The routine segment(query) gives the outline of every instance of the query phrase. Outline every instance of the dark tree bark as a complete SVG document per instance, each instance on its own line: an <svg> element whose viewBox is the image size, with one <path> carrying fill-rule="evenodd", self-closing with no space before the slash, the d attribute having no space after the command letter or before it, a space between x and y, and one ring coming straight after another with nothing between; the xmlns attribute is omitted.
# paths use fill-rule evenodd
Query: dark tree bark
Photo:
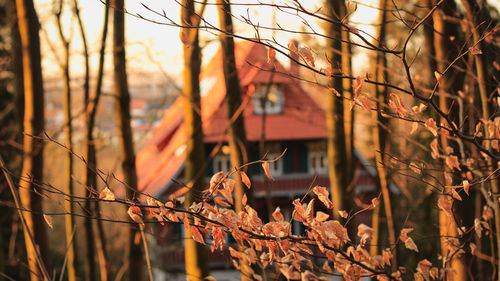
<svg viewBox="0 0 500 281"><path fill-rule="evenodd" d="M346 165L347 161L345 131L344 122L344 112L343 99L344 95L342 78L330 78L330 87L334 88L340 93L341 97L337 97L332 93L329 94L327 100L327 124L328 136L327 143L329 171L331 195L335 210L333 214L336 218L339 218L338 210L346 210L349 195L346 190L348 183L347 170ZM325 3L325 10L329 13L329 17L333 22L329 22L325 31L326 35L330 38L341 38L342 34L341 25L335 21L340 21L340 13L344 4L343 0L327 0ZM342 49L341 41L337 39L327 39L327 56L331 65L332 73L341 73L342 69L341 63L342 59L340 53Z"/></svg>
<svg viewBox="0 0 500 281"><path fill-rule="evenodd" d="M221 33L220 37L222 53L223 67L226 89L226 97L227 115L229 127L229 141L231 164L232 168L238 168L242 165L247 154L246 148L247 144L242 106L241 92L236 64L234 49L235 47L233 37ZM218 0L218 8L220 28L229 34L233 32L233 28L230 3L226 1ZM241 201L246 189L239 173L235 173L235 208L237 212L244 210Z"/></svg>
<svg viewBox="0 0 500 281"><path fill-rule="evenodd" d="M13 0L0 3L0 141L0 156L5 159L9 159L8 167L17 177L20 172L22 155L20 150L10 144L9 141L21 142L21 132L22 118L18 114L16 101L16 97L24 93L16 91L16 76L20 74L22 79L22 73L15 71L20 68L21 60L14 54L13 41L20 42L14 37L19 35L15 13L15 4ZM16 234L11 226L18 226L15 223L15 210L7 206L0 206L0 225L7 226L0 228L0 272L5 272L9 275L12 263L9 259L9 241L12 236ZM12 198L6 181L0 179L0 202L6 202ZM13 58L9 64L9 57ZM13 43L8 44L9 40Z"/></svg>
<svg viewBox="0 0 500 281"><path fill-rule="evenodd" d="M64 175L65 185L63 189L65 193L69 195L64 203L65 213L65 233L67 253L67 265L66 263L68 281L76 281L76 274L75 265L77 264L76 243L76 235L74 232L74 226L75 222L74 217L73 183L73 168L74 164L73 160L72 121L71 89L70 85L71 81L70 72L70 43L64 33L61 20L63 9L63 1L59 0L58 9L55 15L57 24L60 41L63 46L63 59L60 66L63 78L63 90L62 94L64 118L64 126L65 144L67 149L64 156L66 164Z"/></svg>
<svg viewBox="0 0 500 281"><path fill-rule="evenodd" d="M388 97L387 88L383 86L379 86L371 85L371 95L377 101L376 106L377 110L372 112L372 119L374 120L373 129L373 135L376 166L378 174L377 179L377 185L379 190L382 194L388 234L390 246L396 245L396 234L389 187L389 181L387 167L387 157L389 150L386 129L389 123L388 119L382 116L383 107L387 104ZM379 47L385 47L386 30L387 12L388 4L387 0L380 0L379 5L380 9L377 22L376 35L377 41L375 44ZM388 81L387 70L387 61L384 52L376 52L372 64L372 73L376 82L384 83ZM379 235L380 229L379 225L373 225L376 237L374 236L373 241L375 245L379 244ZM393 269L397 269L397 247L395 247L393 253L395 258L392 264ZM371 248L371 254L377 254L377 246ZM380 205L375 208L380 208Z"/></svg>
<svg viewBox="0 0 500 281"><path fill-rule="evenodd" d="M438 90L439 108L444 112L449 112L451 119L459 124L457 103L453 99L457 97L457 92L463 88L463 73L454 66L447 70L448 66L458 56L458 47L453 43L459 41L457 25L448 19L457 15L456 5L454 0L448 0L443 2L433 15L434 37L434 47L436 55L436 70L441 76L438 82ZM440 230L441 234L444 238L441 239L441 249L443 256L448 256L451 252L445 248L444 239L449 236L460 237L461 235L457 229L463 225L463 219L466 215L464 209L457 206L471 200L468 196L463 196L463 202L461 203L444 195L440 195L443 200L453 200L454 212L456 217L451 218L441 211L439 216L440 220ZM449 265L455 272L453 277L448 275L446 280L469 280L469 263L467 254L466 255L455 256L449 261ZM440 143L442 148L452 147L456 155L460 155L456 142L450 143L448 139L444 134L440 134ZM455 181L460 180L460 175L453 175L454 172L443 163L444 173L451 174ZM445 188L445 192L450 192L449 188ZM456 104L453 108L450 105ZM446 183L447 186L453 183ZM450 38L455 38L452 42ZM442 119L441 122L447 122Z"/></svg>
<svg viewBox="0 0 500 281"><path fill-rule="evenodd" d="M38 19L32 0L16 0L16 6L22 47L24 92L25 107L24 114L24 133L23 146L24 154L23 159L22 178L19 184L19 190L22 206L33 212L23 211L27 226L24 232L31 280L39 280L44 276L48 277L42 268L49 268L47 235L43 217L42 198L39 194L44 191L36 185L43 182L43 144L32 136L42 137L44 124L44 105L39 33L39 26ZM29 236L28 230L33 235L35 245ZM42 261L38 260L36 251L39 251Z"/></svg>
<svg viewBox="0 0 500 281"><path fill-rule="evenodd" d="M11 74L0 78L0 113L0 140L0 156L10 160L6 164L8 169L16 178L20 175L22 167L22 147L16 144L22 144L23 135L24 95L21 40L17 20L15 0L8 0L0 5L0 29L4 31L0 41L5 48L0 47L0 61L5 62L0 64L1 73L5 71ZM0 209L0 225L7 226L0 229L0 271L17 280L23 280L28 278L29 273L18 267L16 261L25 255L24 248L24 243L17 243L19 230L22 226L17 213L11 208L3 205ZM0 180L0 201L8 201L12 198L6 181Z"/></svg>
<svg viewBox="0 0 500 281"><path fill-rule="evenodd" d="M184 102L184 120L186 131L186 157L184 175L185 173L185 181L190 188L185 197L185 207L188 208L193 202L197 202L201 200L201 192L204 188L205 150L203 140L199 78L201 63L201 56L197 29L185 28L181 30L186 35L187 41L184 45L183 51L184 61L184 86L183 90ZM186 275L192 280L203 280L208 274L207 252L204 245L195 242L191 236L191 230L186 228L185 251ZM183 0L181 3L181 20L184 25L196 27L199 23L195 11L194 0ZM190 220L192 223L192 216Z"/></svg>
<svg viewBox="0 0 500 281"><path fill-rule="evenodd" d="M222 63L224 74L226 90L226 96L227 118L229 129L229 143L231 164L232 168L237 169L244 164L244 159L248 159L247 154L247 144L242 104L241 91L235 57L235 49L233 37L221 33L220 37L222 53ZM233 27L231 9L229 1L223 0L217 0L218 7L219 23L220 29L229 34L233 33ZM245 188L241 175L237 171L233 177L235 181L235 211L238 213L244 210L242 199L245 194L251 192ZM242 270L241 275L251 279L252 277L248 271ZM247 198L251 198L250 194L247 194Z"/></svg>
<svg viewBox="0 0 500 281"><path fill-rule="evenodd" d="M354 179L354 175L356 167L355 158L354 137L355 106L351 110L351 102L355 96L353 94L352 79L343 79L344 110L345 144L346 142L346 157L347 161L346 165L347 171L347 180L348 184L347 189L352 190L355 184ZM350 41L350 32L344 29L343 28L342 33L342 69L343 74L350 77L352 74L352 61L351 63L352 53ZM348 16L347 8L344 2L342 2L340 16L343 18ZM348 231L352 232L351 227Z"/></svg>
<svg viewBox="0 0 500 281"><path fill-rule="evenodd" d="M116 96L115 101L115 114L118 125L118 135L120 151L121 166L123 174L127 197L130 200L137 201L137 182L138 182L135 164L135 156L133 144L133 136L131 128L130 99L127 77L125 46L124 4L124 0L112 0L111 5L114 9L113 16L113 51L114 73L114 88ZM143 279L143 252L140 243L134 243L135 237L140 235L139 227L135 224L131 224L128 232L129 266L129 280L134 281L139 281Z"/></svg>
<svg viewBox="0 0 500 281"><path fill-rule="evenodd" d="M109 5L104 5L104 19L99 56L99 62L93 98L90 98L89 75L89 60L88 47L85 30L80 15L78 1L74 0L74 8L78 23L84 49L85 68L84 89L84 103L86 107L86 128L84 144L84 156L86 163L83 172L83 177L85 189L85 196L91 198L91 191L97 191L97 156L93 132L99 100L101 96L106 42L108 30L109 12ZM86 244L88 264L87 269L88 272L92 272L95 279L95 253L94 246L96 247L99 264L100 274L101 281L106 281L111 279L109 270L108 257L106 246L107 245L102 220L96 220L97 228L97 236L95 234L91 217L85 219ZM93 212L95 216L100 217L100 205L99 201L86 200L85 204L85 208L89 213Z"/></svg>
<svg viewBox="0 0 500 281"><path fill-rule="evenodd" d="M493 103L490 97L498 85L498 79L500 76L500 71L487 67L488 62L487 54L496 54L498 57L499 48L493 44L487 44L483 38L492 26L492 18L485 12L483 2L483 7L475 0L461 0L466 11L466 15L468 22L468 28L472 32L473 44L472 48L480 50L482 54L473 54L473 58L475 67L475 74L477 78L476 83L478 87L481 107L481 118L485 121L495 119L495 114L491 115L493 111ZM495 241L497 248L497 258L500 257L500 203L495 196L492 201L493 207L495 213L494 222L496 231L495 236ZM495 194L499 194L500 188L498 178L494 176L490 182L490 190ZM486 160L488 168L487 171L488 175L493 175L498 168L498 164L490 159ZM492 131L485 129L485 133L484 137L488 139L492 138ZM485 142L485 148L493 152L490 139ZM497 279L500 280L500 263L498 263L496 269ZM500 98L497 93L496 98ZM498 59L489 57L489 59ZM495 113L498 117L498 112Z"/></svg>

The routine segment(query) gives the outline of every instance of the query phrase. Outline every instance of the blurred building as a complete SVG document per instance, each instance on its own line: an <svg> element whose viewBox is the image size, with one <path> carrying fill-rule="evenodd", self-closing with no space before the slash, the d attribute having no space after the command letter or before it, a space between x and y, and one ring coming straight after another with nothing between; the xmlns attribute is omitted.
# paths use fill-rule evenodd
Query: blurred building
<svg viewBox="0 0 500 281"><path fill-rule="evenodd" d="M272 65L267 62L267 51L264 46L247 42L236 44L236 57L244 110L246 136L248 141L248 162L260 159L259 144L262 134L262 114L265 110L265 138L267 158L274 159L286 151L283 157L271 164L270 170L274 180L266 180L260 165L250 166L249 170L255 199L254 207L264 219L268 219L265 200L267 184L275 208L279 206L286 219L290 219L292 211L291 202L296 198L305 196L311 185L329 186L326 144L327 135L325 112L308 95L294 76L298 74L298 66L293 62L288 70L278 61ZM183 122L184 98L180 96L165 114L144 147L137 155L137 165L140 191L155 197L163 201L180 188L179 183L183 181L186 142L185 127ZM206 176L207 182L214 173L231 170L227 136L228 126L225 101L225 82L222 69L222 57L219 51L202 71L201 77L202 113L204 140L206 148L207 166ZM157 237L152 241L156 252L155 269L158 278L183 278L184 263L183 226L178 223L157 228ZM374 196L369 193L375 189L375 170L357 153L354 190L361 202L368 202ZM239 272L233 271L228 253L222 252L209 253L211 275L220 280L240 280ZM292 232L299 234L305 229L301 223L294 221ZM267 92L267 98L264 105L260 103ZM368 214L364 219L370 219Z"/></svg>

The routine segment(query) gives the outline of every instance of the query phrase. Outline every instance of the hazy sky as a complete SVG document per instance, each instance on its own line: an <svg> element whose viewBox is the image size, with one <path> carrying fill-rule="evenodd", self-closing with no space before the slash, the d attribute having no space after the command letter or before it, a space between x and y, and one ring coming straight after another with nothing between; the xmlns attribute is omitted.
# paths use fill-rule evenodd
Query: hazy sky
<svg viewBox="0 0 500 281"><path fill-rule="evenodd" d="M157 71L159 66L147 57L146 47L152 56L165 70L174 75L182 70L182 48L179 36L179 28L152 23L132 16L126 16L126 39L128 43L127 56L129 64L129 71ZM36 0L39 16L43 26L47 31L48 38L42 33L44 65L46 74L51 76L58 75L59 71L51 51L47 46L47 40L60 49L59 39L55 26L55 19L52 13L52 0ZM94 70L97 66L97 55L103 19L103 4L98 0L86 0L80 1L82 17L87 31L90 50L93 55L91 63ZM143 17L164 22L169 22L147 10L143 4L159 12L164 11L173 21L178 21L180 8L178 3L174 0L161 1L155 0L127 0L126 5L129 13L142 15ZM270 8L261 5L252 7L242 6L233 6L233 12L239 19L250 16L253 22L265 26L270 26L272 22L272 14ZM82 71L81 42L76 24L68 19L70 12L66 11L65 28L66 34L72 38L72 49L74 54L72 71L76 75ZM296 16L288 15L282 12L276 12L276 20L282 27L293 30L300 30L302 24ZM359 5L358 10L353 16L351 20L364 22L372 20L374 13L372 9ZM216 37L208 32L202 32L202 39L210 43L205 46L205 63L218 46L217 42L212 40ZM245 36L254 37L255 31L249 26L235 19L236 32ZM204 13L207 21L216 26L218 25L218 18L214 6L209 6ZM275 38L284 45L292 38L298 37L290 33L278 32ZM302 1L304 6L313 9L320 8L317 1ZM233 0L232 4L247 3L260 3L254 0ZM263 30L261 34L262 38L270 38L272 34ZM372 0L363 2L370 5L377 2ZM288 1L276 0L276 3L283 3ZM260 2L271 3L271 0ZM308 41L300 43L306 45ZM111 42L111 37L107 40ZM320 31L320 27L316 27Z"/></svg>
<svg viewBox="0 0 500 281"><path fill-rule="evenodd" d="M181 71L182 63L182 48L179 36L179 28L152 23L132 16L126 16L126 39L128 43L127 55L129 71L158 71L158 64L168 72L175 76ZM247 6L236 4L249 3L271 3L272 0L232 0L233 5L233 12L237 19L233 18L237 34L253 37L255 32L250 26L239 21L243 17L250 17L254 23L264 26L271 26L273 17L270 8L263 5ZM87 32L89 44L92 55L92 69L97 68L97 55L103 18L103 3L99 0L80 0L82 16ZM55 18L51 12L53 0L40 0L36 2L42 25L47 31L48 37L42 34L42 44L45 70L47 75L59 75L59 70L54 62L54 58L46 43L49 39L57 47L60 43L55 27ZM180 5L174 0L126 0L126 7L129 13L142 15L143 17L163 22L169 22L144 8L145 5L159 12L163 12L174 21L179 21ZM66 18L65 24L66 34L72 37L72 49L74 53L73 74L81 73L82 69L81 45L80 37L75 22ZM355 23L369 23L373 21L376 14L376 10L369 7L377 5L378 0L362 0L358 6L358 10L351 15L350 20ZM300 30L303 25L295 15L288 15L278 10L276 14L276 22L285 29ZM214 35L206 31L201 33L202 39L210 43L205 45L205 63L218 46ZM303 46L311 42L305 42L293 34L278 31L275 35L276 40L285 45L292 38L297 38ZM218 25L218 18L215 8L209 5L205 12L204 16L208 22L216 26ZM319 9L321 1L302 0L301 4L309 9ZM368 25L355 25L360 29L372 34L374 30ZM262 38L271 38L271 33L263 30L261 34ZM290 3L294 2L287 0L275 0L276 4ZM362 54L355 58L354 67L359 64L355 62L364 59ZM152 63L146 52L146 48L157 63ZM309 21L317 31L321 33L321 27L314 26L314 21ZM110 42L112 37L110 36L107 41ZM209 0L209 4L215 2ZM66 12L68 18L70 13ZM355 6L351 2L351 7Z"/></svg>

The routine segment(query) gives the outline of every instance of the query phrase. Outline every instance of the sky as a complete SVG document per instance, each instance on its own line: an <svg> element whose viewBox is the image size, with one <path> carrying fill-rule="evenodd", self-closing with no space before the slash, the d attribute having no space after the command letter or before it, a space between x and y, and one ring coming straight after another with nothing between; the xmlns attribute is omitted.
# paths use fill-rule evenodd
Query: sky
<svg viewBox="0 0 500 281"><path fill-rule="evenodd" d="M126 21L127 56L129 72L138 72L159 71L159 66L174 77L178 77L182 69L182 46L179 37L179 28L150 22L139 18L128 15ZM273 14L270 8L263 5L248 6L240 4L249 3L255 4L264 3L272 3L272 0L232 0L235 29L238 34L250 37L255 37L255 31L247 24L243 24L243 17L250 17L254 23L263 26L273 26ZM43 64L47 76L58 76L60 72L53 55L48 47L47 42L58 45L60 41L55 26L55 16L51 13L53 0L35 0L43 28L47 30L46 37L42 32L42 44ZM87 33L91 56L91 69L97 69L97 56L103 19L104 4L99 0L80 0L81 12ZM145 5L155 11L166 14L172 20L179 22L180 7L176 0L126 0L126 8L129 13L165 23L169 21L144 8ZM373 35L373 28L368 24L374 21L377 13L372 7L377 6L378 0L362 0L349 19L359 29ZM80 37L75 23L69 19L70 12L66 11L65 24L64 28L67 35L72 38L73 65L72 72L76 75L81 75L83 57L78 55L82 53ZM276 23L286 29L299 31L303 25L301 21L297 16L278 11L275 18ZM215 34L202 30L201 36L204 47L204 62L208 61L218 47ZM280 43L286 46L289 40L293 38L299 39L300 44L306 46L313 42L306 42L294 34L283 32L273 33L263 30L260 35L264 38L274 38ZM366 59L366 54L358 53L354 58L354 72L363 73L367 65L361 62ZM203 17L211 24L218 26L218 17L214 6L209 5ZM320 1L301 0L301 4L311 10L317 10L321 8ZM292 4L293 0L274 0L278 4ZM322 28L306 18L313 28L320 32ZM108 56L108 68L111 64L111 56ZM500 6L500 2L493 1L496 6ZM109 36L108 44L111 40L111 28ZM356 5L352 2L351 9Z"/></svg>
<svg viewBox="0 0 500 281"><path fill-rule="evenodd" d="M175 78L182 70L182 46L179 36L179 28L150 22L139 18L128 15L126 21L127 56L129 71L158 71L158 64ZM44 67L48 76L58 76L60 71L55 61L55 57L48 46L47 41L59 48L60 43L55 24L55 18L52 12L52 0L36 0L39 17L43 27L48 31L42 34L42 50ZM97 68L97 56L103 19L103 3L99 0L80 1L80 8L88 39L91 55L91 65L93 69ZM168 17L175 21L179 20L180 5L174 0L161 1L155 0L129 0L125 2L128 13L165 23L169 21L144 8L146 6L161 13L165 12ZM262 26L273 26L273 15L270 8L260 5L250 7L242 5L234 5L233 12L238 19L233 19L237 33L249 37L255 37L255 31L248 25L242 23L244 17L250 16L253 22ZM65 11L64 24L65 34L72 39L73 66L72 73L79 76L83 71L81 67L83 58L79 55L82 51L81 42L76 24L69 17L71 11ZM277 12L275 17L278 24L284 28L297 31L301 29L302 24L295 15L288 15L282 12ZM204 47L204 58L206 63L216 50L218 46L215 35L210 32L202 31L201 36ZM262 30L260 36L270 39L273 35L277 41L286 46L291 38L301 39L295 34L280 32L274 34L268 31ZM352 21L366 21L372 19L375 15L374 10L359 4L357 12L352 15ZM209 5L204 14L207 21L211 24L218 26L218 19L215 7ZM316 10L320 8L317 1L301 1L305 7ZM252 3L256 4L260 2L253 0L233 0L232 4ZM291 1L275 0L276 4L291 3ZM368 4L375 4L376 0L364 1ZM271 0L264 0L260 3L271 3ZM313 26L318 30L322 30L312 22ZM308 41L300 44L307 45ZM153 63L150 57L154 59Z"/></svg>

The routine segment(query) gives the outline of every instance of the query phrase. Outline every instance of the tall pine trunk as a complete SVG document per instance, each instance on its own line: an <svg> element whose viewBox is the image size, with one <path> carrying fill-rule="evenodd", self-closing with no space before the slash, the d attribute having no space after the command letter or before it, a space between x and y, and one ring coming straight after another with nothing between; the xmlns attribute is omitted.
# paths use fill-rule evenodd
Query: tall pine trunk
<svg viewBox="0 0 500 281"><path fill-rule="evenodd" d="M44 121L44 97L42 76L38 18L32 0L16 0L19 30L21 38L23 64L24 96L25 104L23 125L25 134L23 140L23 164L19 186L20 199L23 207L33 212L24 211L23 215L26 221L26 227L24 231L25 241L31 280L41 280L43 276L48 277L46 272L50 272L48 249L46 230L44 223L41 194L44 191L37 186L43 181L43 144L33 137L41 137L43 133ZM40 254L41 262L37 257L37 250ZM33 236L33 241L30 236L30 232ZM44 274L43 267L47 268Z"/></svg>
<svg viewBox="0 0 500 281"><path fill-rule="evenodd" d="M113 51L114 73L114 87L116 96L115 101L115 114L118 125L118 134L122 172L124 176L124 180L127 198L132 201L137 201L137 176L135 162L135 156L133 144L133 136L131 126L130 103L130 98L127 79L125 45L124 0L112 0L110 5L114 7L113 28ZM139 281L143 279L143 252L140 243L134 243L141 240L135 238L140 236L139 226L135 224L130 224L128 235L129 280L134 281Z"/></svg>

